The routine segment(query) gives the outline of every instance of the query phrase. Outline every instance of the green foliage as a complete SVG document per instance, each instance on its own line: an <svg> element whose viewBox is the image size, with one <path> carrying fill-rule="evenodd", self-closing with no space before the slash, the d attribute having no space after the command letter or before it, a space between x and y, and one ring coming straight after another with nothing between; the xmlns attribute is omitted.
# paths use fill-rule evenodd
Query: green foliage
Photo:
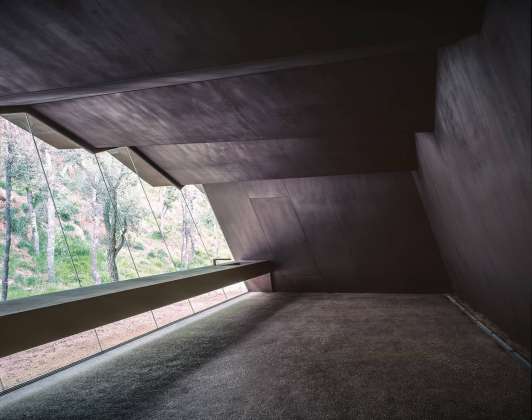
<svg viewBox="0 0 532 420"><path fill-rule="evenodd" d="M148 252L147 256L150 258L162 260L168 258L167 254L164 250L160 249L156 249L158 250L153 250Z"/></svg>
<svg viewBox="0 0 532 420"><path fill-rule="evenodd" d="M82 256L84 255L77 255L73 257L75 266L77 270L77 275L79 276L82 286L88 286L94 284L91 275L90 263L88 255ZM74 279L76 275L74 271Z"/></svg>
<svg viewBox="0 0 532 420"><path fill-rule="evenodd" d="M25 249L31 254L33 254L34 250L33 251L33 246L28 240L24 239L20 239L18 243L18 248L21 249Z"/></svg>
<svg viewBox="0 0 532 420"><path fill-rule="evenodd" d="M60 218L63 222L68 222L72 221L74 216L79 213L79 206L71 204L72 203L63 203L58 209L58 214Z"/></svg>
<svg viewBox="0 0 532 420"><path fill-rule="evenodd" d="M211 259L210 259L208 254L207 254L203 251L196 251L196 252L193 257L191 266L195 267L199 267L209 265L213 264L212 263Z"/></svg>
<svg viewBox="0 0 532 420"><path fill-rule="evenodd" d="M14 266L16 264L18 270L31 271L33 271L36 265L22 257L18 257L16 262L13 263ZM20 272L19 274L18 271L14 273L15 277L20 276Z"/></svg>
<svg viewBox="0 0 532 420"><path fill-rule="evenodd" d="M28 219L22 215L20 209L14 209L12 216L12 233L21 237L26 238L28 227Z"/></svg>
<svg viewBox="0 0 532 420"><path fill-rule="evenodd" d="M36 266L36 270L41 273L45 274L47 269L47 263L45 251L44 249L41 249L41 253L34 259Z"/></svg>
<svg viewBox="0 0 532 420"><path fill-rule="evenodd" d="M63 228L65 232L71 232L75 231L75 227L71 224L66 223L66 224L63 225Z"/></svg>
<svg viewBox="0 0 532 420"><path fill-rule="evenodd" d="M144 245L142 243L138 242L134 242L130 244L131 248L135 250L139 250L141 251L145 249Z"/></svg>
<svg viewBox="0 0 532 420"><path fill-rule="evenodd" d="M161 232L157 230L157 231L152 232L150 235L151 238L154 239L158 240L162 240L162 236Z"/></svg>
<svg viewBox="0 0 532 420"><path fill-rule="evenodd" d="M34 208L39 208L44 202L47 198L48 197L47 192L46 194L44 190L40 190L38 189L33 191L33 202Z"/></svg>
<svg viewBox="0 0 532 420"><path fill-rule="evenodd" d="M67 237L70 253L57 220L55 226L54 258L55 283L48 283L47 260L49 193L32 139L23 132L16 139L12 175L13 186L12 241L9 266L9 299L28 296L79 287L76 271L83 287L94 284L91 254L91 245L96 249L96 269L103 283L111 281L106 258L112 244L111 235L115 237L116 263L120 280L173 271L175 267L167 254L163 238L148 206L137 176L108 154L99 154L98 159L106 182L104 183L94 156L80 150L56 150L36 140L52 188L59 218ZM180 269L212 264L210 258L203 250L195 228L191 227L190 217L185 215L180 191L172 187L153 188L144 183L151 205L163 229L164 236ZM192 185L183 191L208 247L219 249L224 244L217 223L204 193ZM180 250L184 243L194 243L195 249L188 265L180 262L180 254L189 255L191 250ZM32 235L32 217L36 217L40 252L35 254ZM5 160L3 154L0 158L0 189L5 190L4 170ZM133 262L127 246L120 247L122 237L126 238L135 262ZM4 213L0 211L0 239L4 233L2 229ZM34 214L31 214L27 197L31 197ZM181 240L187 226L187 230L188 241ZM0 138L0 147L4 153L5 145ZM4 252L0 242L0 256ZM229 254L224 247L223 255ZM92 245L91 238L96 238Z"/></svg>
<svg viewBox="0 0 532 420"><path fill-rule="evenodd" d="M110 282L110 277L107 271L106 262L106 258L105 254L102 250L98 250L97 253L97 268L101 278L103 284L104 283Z"/></svg>
<svg viewBox="0 0 532 420"><path fill-rule="evenodd" d="M89 247L86 241L76 236L67 236L68 245L71 253L73 257L79 257L88 256L90 252ZM69 259L68 249L66 244L62 237L60 237L59 240L56 240L55 249L55 255L59 257L68 257Z"/></svg>
<svg viewBox="0 0 532 420"><path fill-rule="evenodd" d="M63 257L61 258L57 258L55 263L56 283L59 285L68 286L72 286L67 288L77 287L78 283L74 267L71 262L69 257Z"/></svg>
<svg viewBox="0 0 532 420"><path fill-rule="evenodd" d="M23 276L25 275L17 274L15 278L16 282L20 287L24 288L33 288L41 284L42 280L40 276L35 274L36 275Z"/></svg>
<svg viewBox="0 0 532 420"><path fill-rule="evenodd" d="M38 288L33 288L29 289L19 284L14 284L9 287L8 294L8 299L10 300L17 299L34 295L39 295L45 293L42 289Z"/></svg>

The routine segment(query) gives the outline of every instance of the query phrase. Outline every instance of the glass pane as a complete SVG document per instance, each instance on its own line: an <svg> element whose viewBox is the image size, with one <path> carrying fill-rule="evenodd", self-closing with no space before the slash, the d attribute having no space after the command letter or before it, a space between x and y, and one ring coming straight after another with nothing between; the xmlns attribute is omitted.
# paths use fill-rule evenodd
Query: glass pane
<svg viewBox="0 0 532 420"><path fill-rule="evenodd" d="M248 291L244 281L239 283L233 284L226 287L224 289L226 293L228 299L238 296L247 292Z"/></svg>
<svg viewBox="0 0 532 420"><path fill-rule="evenodd" d="M173 264L175 263L177 269L181 269L180 259L181 251L181 232L180 228L181 220L181 207L179 190L175 187L168 186L160 187L153 187L139 178L139 183L141 183L155 215L157 223L154 226L158 229L151 235L160 237L162 244L167 246L171 256ZM175 267L170 271L176 271Z"/></svg>
<svg viewBox="0 0 532 420"><path fill-rule="evenodd" d="M110 348L131 339L139 336L155 329L156 325L153 316L150 311L140 314L96 328L96 332L100 341L103 350Z"/></svg>
<svg viewBox="0 0 532 420"><path fill-rule="evenodd" d="M0 195L1 201L0 256L8 265L8 275L3 284L7 298L11 299L78 287L168 272L212 264L212 257L232 257L206 196L201 187L186 186L182 194L176 187L152 187L108 153L92 155L81 149L56 149L19 127L24 127L25 114L17 114L16 125L0 118ZM192 299L176 303L28 350L0 359L0 388L7 388L67 365L100 351L100 345L106 349L222 302L228 297L245 292L243 284L210 292Z"/></svg>
<svg viewBox="0 0 532 420"><path fill-rule="evenodd" d="M190 301L195 312L199 312L215 305L221 303L225 301L225 295L223 289L219 289L191 298Z"/></svg>
<svg viewBox="0 0 532 420"><path fill-rule="evenodd" d="M60 221L55 212L53 199L48 189L39 159L39 155L48 174L53 180L61 166L61 159L46 145L36 138L38 154L32 137L28 132L0 117L0 192L3 198L0 218L2 223L0 228L2 241L0 246L1 264L9 266L7 279L0 279L3 286L3 296L7 294L7 300L77 287L80 287L60 227Z"/></svg>
<svg viewBox="0 0 532 420"><path fill-rule="evenodd" d="M117 248L120 244L121 238L125 238L123 247L118 251L116 260L119 272L124 276L120 279L133 277L144 276L176 271L166 250L164 242L136 174L106 152L97 155L99 162L108 185L110 195L109 204L104 212L104 222L108 225L112 225L113 220L117 219L115 232ZM116 214L113 214L112 203L116 203ZM132 256L134 264L130 261Z"/></svg>
<svg viewBox="0 0 532 420"><path fill-rule="evenodd" d="M94 156L82 149L64 150L58 150L44 144L40 147L45 158L52 157L53 168L62 168L49 170L48 178L69 247L66 251L71 253L82 286L86 286L111 281L107 265L107 247L106 232L103 220L103 208L107 193Z"/></svg>
<svg viewBox="0 0 532 420"><path fill-rule="evenodd" d="M138 182L144 196L149 207L157 229L152 235L160 239L172 264L173 271L181 269L180 258L180 231L177 225L180 216L179 207L179 200L180 192L176 187L170 186L165 186L153 187L142 179L137 173L139 165L144 165L144 162L127 148L116 149L115 155L132 168L137 175Z"/></svg>
<svg viewBox="0 0 532 420"><path fill-rule="evenodd" d="M172 304L153 310L153 312L159 327L189 316L193 314L192 308L187 300L183 301Z"/></svg>
<svg viewBox="0 0 532 420"><path fill-rule="evenodd" d="M133 152L126 147L115 149L110 153L134 171L136 175L140 189L134 185L132 189L132 195L143 194L145 198L153 219L155 230L151 235L153 239L160 239L168 256L173 268L183 270L202 266L211 265L213 256L232 257L207 198L202 188L191 185L186 187L181 192L174 186L152 187L135 172L140 168L146 163ZM139 260L138 266L143 265Z"/></svg>
<svg viewBox="0 0 532 420"><path fill-rule="evenodd" d="M9 388L85 358L100 351L100 348L94 331L91 330L77 334L49 343L13 354L0 359L0 377L5 389Z"/></svg>
<svg viewBox="0 0 532 420"><path fill-rule="evenodd" d="M184 269L212 265L212 258L233 258L223 235L207 197L202 188L194 185L188 185L181 190L182 194L181 200L182 202L181 232L182 244L181 248L182 264Z"/></svg>

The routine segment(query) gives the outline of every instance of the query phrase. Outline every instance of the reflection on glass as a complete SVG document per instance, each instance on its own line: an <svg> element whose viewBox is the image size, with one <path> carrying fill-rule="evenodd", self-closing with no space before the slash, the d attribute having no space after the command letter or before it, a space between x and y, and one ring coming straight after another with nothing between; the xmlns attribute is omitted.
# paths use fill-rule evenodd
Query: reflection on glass
<svg viewBox="0 0 532 420"><path fill-rule="evenodd" d="M16 353L0 359L0 377L4 388L6 389L35 378L52 371L68 365L99 352L100 348L94 331L91 330L77 334L49 343Z"/></svg>

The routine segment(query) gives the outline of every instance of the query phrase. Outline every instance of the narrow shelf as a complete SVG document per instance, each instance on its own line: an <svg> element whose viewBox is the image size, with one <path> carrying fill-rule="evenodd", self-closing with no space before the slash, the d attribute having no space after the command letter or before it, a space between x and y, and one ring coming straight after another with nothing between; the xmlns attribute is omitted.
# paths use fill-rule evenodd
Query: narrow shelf
<svg viewBox="0 0 532 420"><path fill-rule="evenodd" d="M0 305L0 330L3 336L0 342L0 357L55 340L154 309L271 272L272 264L268 261L241 261L178 272L168 273L113 283L109 283L8 301Z"/></svg>

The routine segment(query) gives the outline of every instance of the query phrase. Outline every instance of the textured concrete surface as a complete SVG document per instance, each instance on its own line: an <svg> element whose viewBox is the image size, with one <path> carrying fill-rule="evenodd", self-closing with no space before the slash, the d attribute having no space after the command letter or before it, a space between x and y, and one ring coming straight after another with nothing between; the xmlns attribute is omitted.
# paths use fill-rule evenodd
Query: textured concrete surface
<svg viewBox="0 0 532 420"><path fill-rule="evenodd" d="M482 0L425 5L408 1L389 8L355 2L305 1L259 3L236 0L221 3L211 0L201 0L192 4L159 0L119 0L104 3L80 0L19 3L0 0L0 112L13 112L13 106L31 105L30 111L91 150L125 146L133 146L178 183L212 183L248 180L413 170L417 168L414 131L433 131L436 57L437 48L479 30Z"/></svg>
<svg viewBox="0 0 532 420"><path fill-rule="evenodd" d="M410 172L387 173L366 174L213 184L204 187L234 257L240 259L268 259L276 264L272 277L273 291L308 292L450 292L448 276L413 178Z"/></svg>
<svg viewBox="0 0 532 420"><path fill-rule="evenodd" d="M475 309L486 315L514 339L530 349L530 312L532 292L532 233L531 86L531 60L530 1L493 2L488 3L482 34L441 50L438 67L436 113L436 130L434 135L420 135L417 142L420 170L420 184L434 232L450 274L454 290Z"/></svg>
<svg viewBox="0 0 532 420"><path fill-rule="evenodd" d="M354 48L381 47L392 44L426 41L436 44L472 32L481 11L482 1L471 0L466 4L456 0L438 4L425 5L409 0L388 9L381 6L357 2L303 1L250 2L243 0L220 1L171 2L163 0L117 0L110 2L75 0L67 2L60 0L18 2L1 0L0 24L0 95L14 93L80 86L168 73L215 68L228 65L316 52Z"/></svg>
<svg viewBox="0 0 532 420"><path fill-rule="evenodd" d="M442 295L300 294L254 294L181 328L171 327L134 347L91 361L88 367L81 365L28 391L20 390L0 399L0 416L4 419L29 418L123 418L138 419L171 418L197 419L280 418L318 419L331 418L385 419L526 419L530 417L530 373L500 348Z"/></svg>

